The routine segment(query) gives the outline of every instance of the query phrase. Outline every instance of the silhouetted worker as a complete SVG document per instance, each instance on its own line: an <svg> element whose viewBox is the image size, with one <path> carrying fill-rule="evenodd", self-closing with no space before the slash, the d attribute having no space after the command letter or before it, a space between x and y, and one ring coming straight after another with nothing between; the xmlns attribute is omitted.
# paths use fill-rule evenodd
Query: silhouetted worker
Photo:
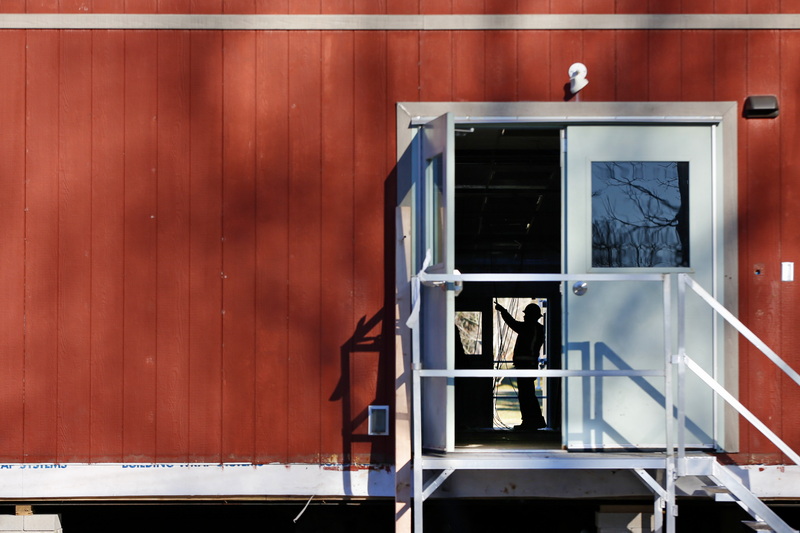
<svg viewBox="0 0 800 533"><path fill-rule="evenodd" d="M542 315L540 307L532 302L524 310L524 321L520 322L512 317L508 311L499 303L495 306L508 326L518 334L513 353L513 361L515 369L537 369L539 356L544 340L544 326L538 322ZM519 377L517 380L518 396L522 421L521 425L515 426L514 430L530 431L547 426L541 411L536 394L535 377Z"/></svg>

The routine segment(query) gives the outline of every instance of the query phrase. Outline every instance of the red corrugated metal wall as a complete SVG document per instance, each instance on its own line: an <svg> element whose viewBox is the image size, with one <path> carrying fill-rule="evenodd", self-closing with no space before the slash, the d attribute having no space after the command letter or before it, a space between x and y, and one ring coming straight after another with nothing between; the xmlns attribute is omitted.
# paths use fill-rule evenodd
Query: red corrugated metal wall
<svg viewBox="0 0 800 533"><path fill-rule="evenodd" d="M393 396L394 103L406 100L562 100L567 66L578 60L588 64L590 85L580 96L585 101L743 100L749 94L778 94L783 112L777 120L739 120L740 317L797 368L798 285L780 282L779 262L796 260L800 245L800 170L797 152L800 33L792 31L400 31L390 32L102 31L0 30L0 217L0 296L0 343L4 370L0 375L0 461L137 461L378 462L391 460L392 439L365 436L365 409L370 404L388 404ZM69 2L5 0L0 11L239 13L470 13L793 12L799 5L776 1L490 0L282 1ZM793 412L800 393L745 347L740 354L742 400L796 447L800 447L800 422ZM743 425L741 460L780 460L766 440Z"/></svg>

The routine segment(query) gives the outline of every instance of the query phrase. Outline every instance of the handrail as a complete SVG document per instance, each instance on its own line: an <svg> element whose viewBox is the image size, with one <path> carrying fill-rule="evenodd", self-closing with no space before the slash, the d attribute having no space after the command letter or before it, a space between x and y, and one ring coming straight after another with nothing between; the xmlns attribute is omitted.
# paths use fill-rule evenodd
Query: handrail
<svg viewBox="0 0 800 533"><path fill-rule="evenodd" d="M679 354L676 361L681 368L688 368L766 437L781 451L796 464L800 466L800 455L796 452L773 432L750 411L711 376L684 352L683 342L680 341ZM697 294L716 312L746 338L795 382L800 386L800 374L793 369L758 337L687 274L679 274L679 306L685 307L684 287L688 286ZM678 459L685 459L685 441L680 433L678 441ZM679 322L679 328L682 332L685 327L683 315ZM681 382L685 379L681 370L678 377ZM680 405L678 411L680 416L683 410ZM679 418L679 431L683 421ZM683 397L679 397L679 402L683 402Z"/></svg>
<svg viewBox="0 0 800 533"><path fill-rule="evenodd" d="M424 271L427 264L412 280L414 310L407 323L412 333L412 343L415 356L412 366L413 382L413 448L415 457L422 456L421 421L421 378L467 378L511 376L520 377L607 377L616 376L633 377L644 376L663 377L665 382L664 398L665 434L665 475L664 487L657 486L656 494L666 504L667 530L674 531L675 498L675 480L686 472L686 401L685 370L690 370L757 429L794 463L800 465L800 455L782 440L729 392L710 374L686 354L686 287L688 286L720 316L746 338L795 382L800 386L800 375L687 274L682 272L673 272L653 274L617 274L605 273L583 274L444 274ZM465 282L494 282L498 281L516 282L615 281L650 281L662 283L664 323L664 368L639 370L625 369L601 370L528 369L425 369L419 359L419 339L418 322L421 285L438 286L450 290ZM423 468L414 468L415 510L421 513L422 502L439 484L432 484L423 490ZM673 330L672 281L677 276L677 331ZM672 395L673 368L677 368L677 399ZM443 481L451 472L445 471L436 479ZM672 435L677 425L677 439ZM677 409L677 420L673 414Z"/></svg>
<svg viewBox="0 0 800 533"><path fill-rule="evenodd" d="M428 369L422 368L417 371L421 377L437 377L456 378L465 377L469 378L478 377L597 377L662 377L666 374L663 369L631 370L622 369L600 370L578 370L556 369Z"/></svg>
<svg viewBox="0 0 800 533"><path fill-rule="evenodd" d="M679 274L679 281L688 286L697 294L756 347L778 366L782 370L796 383L800 386L800 374L792 368L760 339L748 328L690 277L686 274Z"/></svg>
<svg viewBox="0 0 800 533"><path fill-rule="evenodd" d="M791 448L752 413L711 376L698 364L688 356L684 356L687 368L691 370L703 381L741 414L745 418L774 444L796 464L800 465L800 455Z"/></svg>
<svg viewBox="0 0 800 533"><path fill-rule="evenodd" d="M573 281L655 281L662 282L667 274L658 273L650 274L645 273L625 274L603 273L581 274L558 274L554 273L526 274L509 273L493 274L472 273L474 274L455 273L451 274L431 273L421 270L417 276L422 284L431 284L449 282L550 282Z"/></svg>

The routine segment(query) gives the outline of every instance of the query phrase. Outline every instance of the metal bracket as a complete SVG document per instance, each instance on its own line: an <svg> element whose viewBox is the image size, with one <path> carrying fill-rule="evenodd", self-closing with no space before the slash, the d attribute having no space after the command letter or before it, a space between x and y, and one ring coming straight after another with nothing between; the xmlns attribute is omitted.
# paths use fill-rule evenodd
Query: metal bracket
<svg viewBox="0 0 800 533"><path fill-rule="evenodd" d="M446 468L437 476L428 483L424 488L422 493L422 497L423 501L425 500L442 485L447 478L455 471L455 468Z"/></svg>
<svg viewBox="0 0 800 533"><path fill-rule="evenodd" d="M644 469L637 468L633 470L639 477L648 487L651 491L662 499L668 498L667 491ZM663 508L663 501L662 506Z"/></svg>

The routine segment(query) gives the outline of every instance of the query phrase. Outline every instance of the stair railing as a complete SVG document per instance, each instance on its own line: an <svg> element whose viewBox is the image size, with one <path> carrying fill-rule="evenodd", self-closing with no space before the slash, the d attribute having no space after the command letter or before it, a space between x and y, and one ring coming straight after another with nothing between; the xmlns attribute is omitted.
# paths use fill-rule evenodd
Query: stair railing
<svg viewBox="0 0 800 533"><path fill-rule="evenodd" d="M675 362L678 367L678 410L677 436L678 446L678 475L682 475L686 456L685 429L685 378L687 369L694 373L716 393L765 436L794 463L800 465L800 455L781 439L698 364L686 354L685 329L686 313L686 287L690 288L721 317L767 357L800 387L800 374L792 368L739 320L687 274L681 273L678 277L678 354Z"/></svg>

